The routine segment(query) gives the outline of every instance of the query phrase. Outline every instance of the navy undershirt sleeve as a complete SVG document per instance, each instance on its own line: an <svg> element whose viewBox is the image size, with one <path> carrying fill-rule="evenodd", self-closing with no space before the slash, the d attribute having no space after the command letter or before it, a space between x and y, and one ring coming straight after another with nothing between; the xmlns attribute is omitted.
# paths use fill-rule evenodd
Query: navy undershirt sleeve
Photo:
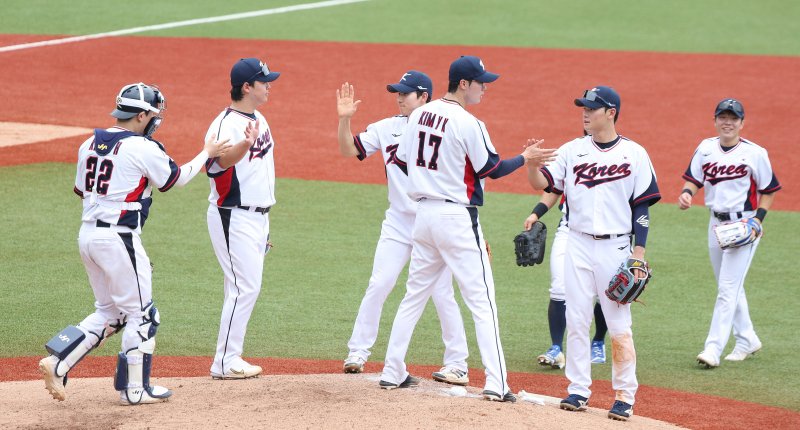
<svg viewBox="0 0 800 430"><path fill-rule="evenodd" d="M521 154L517 156L509 159L501 160L496 167L488 176L493 179L497 179L501 177L505 176L513 172L524 165L524 158Z"/></svg>
<svg viewBox="0 0 800 430"><path fill-rule="evenodd" d="M649 203L646 201L637 205L632 208L632 223L634 235L634 245L637 246L645 247L646 242L649 229Z"/></svg>

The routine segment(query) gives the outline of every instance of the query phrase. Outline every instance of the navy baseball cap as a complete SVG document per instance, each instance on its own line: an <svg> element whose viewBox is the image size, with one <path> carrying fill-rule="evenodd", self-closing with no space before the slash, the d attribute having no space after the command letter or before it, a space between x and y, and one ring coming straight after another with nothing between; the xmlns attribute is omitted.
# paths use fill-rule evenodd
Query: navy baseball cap
<svg viewBox="0 0 800 430"><path fill-rule="evenodd" d="M619 94L612 87L602 86L598 86L585 91L582 98L575 99L574 102L576 106L585 107L592 109L597 109L602 107L609 108L615 108L619 113L621 106L621 102Z"/></svg>
<svg viewBox="0 0 800 430"><path fill-rule="evenodd" d="M272 72L265 63L256 58L243 58L233 65L230 75L231 81L231 85L237 87L242 85L246 82L254 81L269 82L276 80L280 76L280 72Z"/></svg>
<svg viewBox="0 0 800 430"><path fill-rule="evenodd" d="M431 79L423 72L412 70L408 70L401 78L398 83L387 85L387 90L391 93L410 93L418 91L426 92L432 97L433 88Z"/></svg>
<svg viewBox="0 0 800 430"><path fill-rule="evenodd" d="M486 71L482 61L478 57L472 56L461 56L460 58L452 62L449 71L449 82L459 82L463 79L468 80L474 80L483 83L488 83L493 82L500 77L497 74Z"/></svg>
<svg viewBox="0 0 800 430"><path fill-rule="evenodd" d="M730 98L722 101L718 104L715 110L715 117L719 115L725 111L730 111L740 119L744 119L745 114L744 109L742 103L735 99Z"/></svg>

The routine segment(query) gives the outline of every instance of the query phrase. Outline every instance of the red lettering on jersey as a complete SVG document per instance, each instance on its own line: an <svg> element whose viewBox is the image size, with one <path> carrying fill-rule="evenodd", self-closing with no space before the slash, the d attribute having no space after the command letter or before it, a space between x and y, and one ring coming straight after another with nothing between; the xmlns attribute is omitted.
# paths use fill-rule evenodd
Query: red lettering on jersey
<svg viewBox="0 0 800 430"><path fill-rule="evenodd" d="M441 129L440 129L442 133L445 133L445 129L446 125L449 120L449 118L444 118L442 123L441 124Z"/></svg>
<svg viewBox="0 0 800 430"><path fill-rule="evenodd" d="M704 180L709 182L710 184L714 185L720 182L742 178L748 175L747 165L743 164L737 166L735 165L718 165L716 162L703 164L702 168L704 175Z"/></svg>
<svg viewBox="0 0 800 430"><path fill-rule="evenodd" d="M589 188L605 183L625 178L631 175L630 166L629 162L618 165L604 166L597 166L597 163L585 163L573 167L573 172L576 174L575 185L582 184Z"/></svg>
<svg viewBox="0 0 800 430"><path fill-rule="evenodd" d="M434 127L434 123L436 119L436 114L429 113L425 112L427 113L427 117L424 124L425 126L433 128Z"/></svg>

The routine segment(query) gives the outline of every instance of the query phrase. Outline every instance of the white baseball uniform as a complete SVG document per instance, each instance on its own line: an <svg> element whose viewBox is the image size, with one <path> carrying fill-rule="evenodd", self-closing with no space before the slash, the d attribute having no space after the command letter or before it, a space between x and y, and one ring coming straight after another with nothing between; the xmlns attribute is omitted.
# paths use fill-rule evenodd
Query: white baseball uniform
<svg viewBox="0 0 800 430"><path fill-rule="evenodd" d="M760 239L748 245L724 250L720 248L713 231L715 226L729 222L736 222L743 218L753 217L758 206L759 194L769 194L780 190L781 186L775 176L765 149L746 139L740 139L739 143L727 150L721 146L719 137L702 140L682 178L705 190L705 204L711 211L708 232L708 245L711 262L718 285L718 292L708 336L705 343L705 351L714 355L718 361L733 329L737 350L750 351L757 348L761 343L754 330L750 316L744 288L744 281Z"/></svg>
<svg viewBox="0 0 800 430"><path fill-rule="evenodd" d="M412 243L411 233L416 215L416 204L406 194L409 177L391 162L409 117L397 115L369 125L366 130L355 137L354 144L358 152L360 161L377 152L382 154L386 168L389 204L375 253L372 274L358 313L351 338L348 343L349 355L360 357L366 361L377 337L383 304L395 285L399 274L411 257ZM445 269L434 282L442 288L435 288L432 298L440 320L445 347L443 364L447 367L467 371L468 348L459 306L455 300L451 272Z"/></svg>
<svg viewBox="0 0 800 430"><path fill-rule="evenodd" d="M593 315L593 300L597 297L603 311L613 343L612 387L616 390L616 399L633 405L638 383L636 377L636 357L632 339L630 306L615 303L606 297L605 290L617 269L631 254L632 207L642 203L652 204L660 199L654 170L646 151L639 144L620 136L615 142L599 147L590 136L583 136L561 146L554 161L541 169L548 181L551 191L566 193L569 210L568 252L565 259L567 338L567 362L565 373L570 382L567 392L589 398L591 394L590 325ZM556 188L559 183L564 183L564 191Z"/></svg>
<svg viewBox="0 0 800 430"><path fill-rule="evenodd" d="M206 165L211 187L207 217L209 233L214 250L224 274L224 302L222 310L216 352L210 372L215 375L222 375L241 363L247 325L261 289L264 260L268 248L269 230L269 220L268 211L275 202L274 142L267 121L261 113L246 114L227 107L209 126L207 137L215 133L219 140L230 139L230 143L244 140L244 132L247 125L258 121L257 139L242 159L234 165L226 169L220 168L215 159L210 159Z"/></svg>
<svg viewBox="0 0 800 430"><path fill-rule="evenodd" d="M486 369L486 389L502 395L510 391L507 382L507 371L500 339L493 278L476 207L483 204L483 188L485 177L498 167L499 159L483 123L454 101L439 99L418 108L411 114L396 154L397 162L408 169L409 182L408 196L419 203L412 235L413 244L406 294L401 303L393 325L381 380L398 384L409 376L404 361L414 328L430 295L444 285L433 282L449 267L458 283L463 299L472 312L482 361Z"/></svg>
<svg viewBox="0 0 800 430"><path fill-rule="evenodd" d="M94 136L85 141L79 148L74 192L83 199L82 223L78 239L80 252L95 298L95 312L84 319L78 326L86 335L82 346L87 351L103 341L101 333L107 333L107 325L128 318L122 337L122 351L126 353L139 347L143 340L138 331L152 303L152 273L149 259L142 245L140 233L149 212L153 185L163 192L175 185L181 175L181 170L167 154L160 143L119 127L112 127L105 130L97 129ZM77 363L66 363L70 367Z"/></svg>
<svg viewBox="0 0 800 430"><path fill-rule="evenodd" d="M565 201L560 206L562 213L550 250L550 264L551 280L549 292L551 300L566 301L564 273L564 262L567 246L569 229L567 220L568 216L568 209Z"/></svg>

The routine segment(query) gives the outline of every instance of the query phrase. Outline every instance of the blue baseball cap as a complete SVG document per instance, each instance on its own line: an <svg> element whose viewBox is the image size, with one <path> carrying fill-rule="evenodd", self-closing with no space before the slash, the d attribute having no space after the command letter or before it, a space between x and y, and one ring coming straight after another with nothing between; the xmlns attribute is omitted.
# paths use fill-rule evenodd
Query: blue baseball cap
<svg viewBox="0 0 800 430"><path fill-rule="evenodd" d="M451 63L449 71L449 82L459 82L463 79L468 80L474 80L483 83L488 83L493 82L500 77L497 74L486 71L482 61L478 57L472 56L463 56Z"/></svg>
<svg viewBox="0 0 800 430"><path fill-rule="evenodd" d="M387 85L387 90L391 93L410 93L418 91L427 92L430 97L432 97L433 88L431 79L425 73L414 70L408 70L400 79L398 83Z"/></svg>
<svg viewBox="0 0 800 430"><path fill-rule="evenodd" d="M719 115L725 111L730 111L740 119L744 119L745 114L743 106L741 102L735 99L729 98L721 101L717 106L715 110L715 117Z"/></svg>
<svg viewBox="0 0 800 430"><path fill-rule="evenodd" d="M592 109L597 109L602 107L609 108L615 108L619 113L621 106L621 102L619 94L612 87L602 86L598 86L585 91L582 98L575 99L574 102L576 106L585 107Z"/></svg>
<svg viewBox="0 0 800 430"><path fill-rule="evenodd" d="M280 72L272 72L265 63L256 58L243 58L234 64L231 70L230 76L231 80L231 85L237 87L242 85L246 82L256 81L265 82L270 82L275 80L280 76Z"/></svg>

